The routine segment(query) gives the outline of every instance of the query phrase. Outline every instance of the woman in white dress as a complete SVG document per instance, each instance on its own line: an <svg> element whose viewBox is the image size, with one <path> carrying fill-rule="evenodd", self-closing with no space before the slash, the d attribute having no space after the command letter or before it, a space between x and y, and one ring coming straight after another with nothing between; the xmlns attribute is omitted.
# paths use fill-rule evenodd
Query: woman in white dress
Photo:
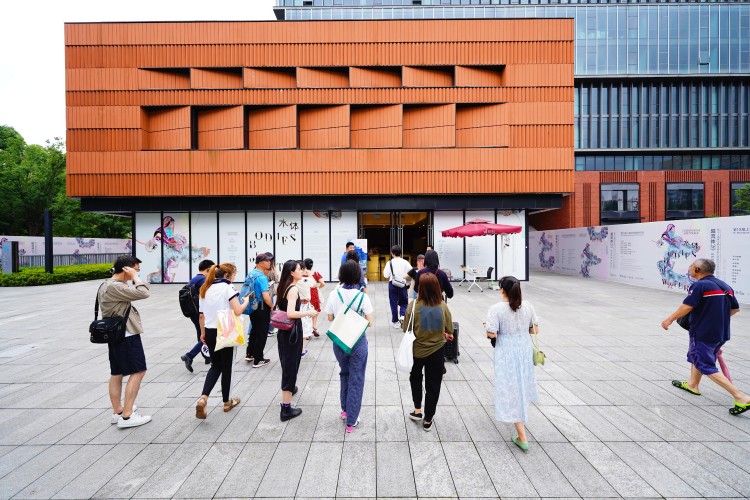
<svg viewBox="0 0 750 500"><path fill-rule="evenodd" d="M525 452L529 449L524 425L528 418L528 405L538 400L533 361L531 333L538 324L538 319L531 303L522 300L520 283L515 277L507 276L501 279L500 284L502 300L488 309L486 324L487 338L494 339L495 405L495 416L498 421L514 423L518 435L512 441Z"/></svg>

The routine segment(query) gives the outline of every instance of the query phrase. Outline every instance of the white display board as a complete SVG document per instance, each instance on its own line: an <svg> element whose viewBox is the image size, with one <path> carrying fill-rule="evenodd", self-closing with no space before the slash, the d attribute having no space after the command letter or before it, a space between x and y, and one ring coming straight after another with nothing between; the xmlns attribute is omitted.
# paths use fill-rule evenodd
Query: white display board
<svg viewBox="0 0 750 500"><path fill-rule="evenodd" d="M228 262L232 263L237 267L238 271L235 277L235 282L243 282L247 270L245 244L246 240L245 223L245 213L230 213L219 213L219 262L216 263Z"/></svg>
<svg viewBox="0 0 750 500"><path fill-rule="evenodd" d="M136 242L135 253L136 257L142 261L140 266L141 270L141 275L150 283L162 283L163 277L161 263L161 238L160 234L161 222L161 217L159 213L138 213L135 218L135 225L136 231L135 238Z"/></svg>
<svg viewBox="0 0 750 500"><path fill-rule="evenodd" d="M193 259L192 274L195 275L198 271L198 265L201 260L208 259L218 264L217 220L217 212L193 212L191 215L191 252ZM196 255L200 257L197 260Z"/></svg>
<svg viewBox="0 0 750 500"><path fill-rule="evenodd" d="M306 211L302 213L304 249L302 257L312 259L314 263L313 270L321 274L326 281L331 281L329 267L330 255L330 251L329 247L330 243L329 220L326 213L310 211Z"/></svg>
<svg viewBox="0 0 750 500"><path fill-rule="evenodd" d="M189 213L164 212L161 225L158 230L162 241L162 257L163 283L187 282L190 278L190 262L191 258ZM194 253L196 258L200 259L200 253L197 249Z"/></svg>
<svg viewBox="0 0 750 500"><path fill-rule="evenodd" d="M270 252L275 254L274 239L274 221L272 212L247 212L247 238L248 272L255 267L255 258L259 252ZM280 271L283 261L276 260L276 264Z"/></svg>
<svg viewBox="0 0 750 500"><path fill-rule="evenodd" d="M461 280L463 276L460 266L465 264L464 251L464 238L444 238L441 233L444 230L463 225L464 220L462 211L435 211L433 215L433 222L434 232L433 236L434 248L438 253L441 268L450 270L454 280Z"/></svg>
<svg viewBox="0 0 750 500"><path fill-rule="evenodd" d="M750 216L697 219L531 232L529 236L530 267L537 270L557 272L656 288L685 292L692 283L687 269L693 260L700 257L713 259L717 264L716 275L734 288L738 301L750 304Z"/></svg>
<svg viewBox="0 0 750 500"><path fill-rule="evenodd" d="M274 225L276 242L275 245L276 250L275 254L277 264L282 264L288 260L302 260L302 236L301 221L302 219L300 211L291 211L289 212L276 212Z"/></svg>
<svg viewBox="0 0 750 500"><path fill-rule="evenodd" d="M330 239L331 243L330 260L330 266L332 279L336 280L341 262L341 258L345 251L345 244L349 241L354 242L357 238L357 212L331 212L331 230Z"/></svg>
<svg viewBox="0 0 750 500"><path fill-rule="evenodd" d="M491 267L493 268L493 277L496 266L496 236L478 236L466 238L466 254L465 261L467 267L475 269L479 272L478 276L482 277L486 277L487 270ZM466 222L477 219L486 220L491 223L495 223L495 210L490 211L465 211L465 218Z"/></svg>
<svg viewBox="0 0 750 500"><path fill-rule="evenodd" d="M505 276L513 276L521 280L527 279L526 270L526 233L527 229L526 225L525 212L522 210L508 210L504 211L497 211L497 223L507 225L521 226L523 230L519 233L507 235L497 236L497 269L495 275L495 279Z"/></svg>

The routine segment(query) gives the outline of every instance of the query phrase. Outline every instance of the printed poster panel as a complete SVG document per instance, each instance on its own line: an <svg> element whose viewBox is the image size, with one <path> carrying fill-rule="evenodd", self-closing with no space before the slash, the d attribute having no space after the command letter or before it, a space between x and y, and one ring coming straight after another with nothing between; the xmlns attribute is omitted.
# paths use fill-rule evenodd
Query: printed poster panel
<svg viewBox="0 0 750 500"><path fill-rule="evenodd" d="M219 213L219 262L216 263L228 262L232 263L237 267L238 271L235 277L235 282L243 282L247 269L245 251L245 212L239 213Z"/></svg>
<svg viewBox="0 0 750 500"><path fill-rule="evenodd" d="M274 225L273 212L248 212L247 215L247 256L248 254L247 273L255 267L255 257L261 252L269 252L274 253ZM283 262L276 258L276 264L280 272Z"/></svg>
<svg viewBox="0 0 750 500"><path fill-rule="evenodd" d="M301 212L296 211L290 212L275 212L275 226L276 250L275 256L277 264L282 264L288 260L302 260L301 229Z"/></svg>
<svg viewBox="0 0 750 500"><path fill-rule="evenodd" d="M53 237L53 255L60 255L117 254L130 254L132 250L132 243L130 239ZM0 243L7 241L19 241L19 255L24 256L43 256L45 252L44 237L0 235ZM3 254L0 245L0 256ZM85 264L85 259L80 260Z"/></svg>
<svg viewBox="0 0 750 500"><path fill-rule="evenodd" d="M750 303L750 273L748 268L750 241L750 216L739 217L711 218L583 228L530 233L530 257L536 269L595 278L655 288L672 290L684 293L692 282L687 268L698 257L714 259L717 266L716 275L734 288L738 302Z"/></svg>
<svg viewBox="0 0 750 500"><path fill-rule="evenodd" d="M349 241L354 242L357 238L357 212L342 212L334 211L329 213L331 218L330 253L330 265L332 280L336 282L342 257L345 252L345 244Z"/></svg>
<svg viewBox="0 0 750 500"><path fill-rule="evenodd" d="M478 271L477 277L486 277L488 268L492 267L495 268L495 260L496 256L495 247L495 242L498 236L477 236L465 238L466 242L466 266L474 269ZM467 222L477 219L486 220L492 223L495 223L495 210L490 211L466 211L465 218Z"/></svg>
<svg viewBox="0 0 750 500"><path fill-rule="evenodd" d="M463 250L464 238L444 238L441 233L444 230L463 225L464 221L462 211L435 211L433 215L434 231L433 237L434 247L439 256L441 268L450 270L453 280L463 280L464 274L459 267L465 263Z"/></svg>
<svg viewBox="0 0 750 500"><path fill-rule="evenodd" d="M497 242L497 270L495 274L495 279L510 275L515 277L520 280L527 279L526 272L526 233L527 229L526 225L525 212L517 210L499 210L497 213L497 224L522 226L522 233L499 236Z"/></svg>
<svg viewBox="0 0 750 500"><path fill-rule="evenodd" d="M190 238L189 217L188 213L164 212L158 232L163 244L163 283L189 282L190 278L190 266L191 254L189 244ZM198 251L193 252L193 258L200 259L200 255Z"/></svg>
<svg viewBox="0 0 750 500"><path fill-rule="evenodd" d="M217 212L193 212L191 215L191 236L192 246L191 253L193 261L192 272L194 276L198 271L198 265L203 259L208 259L219 264L218 253L217 230Z"/></svg>
<svg viewBox="0 0 750 500"><path fill-rule="evenodd" d="M162 283L163 277L161 263L161 239L159 229L161 226L161 217L159 213L137 213L135 219L135 226L136 232L135 236L136 244L135 253L136 257L142 261L140 266L141 270L141 274L148 283Z"/></svg>
<svg viewBox="0 0 750 500"><path fill-rule="evenodd" d="M329 225L329 220L327 212L304 211L303 216L304 246L303 251L303 258L310 258L314 261L313 270L321 274L326 281L331 281L329 265L330 257L329 246L330 242Z"/></svg>

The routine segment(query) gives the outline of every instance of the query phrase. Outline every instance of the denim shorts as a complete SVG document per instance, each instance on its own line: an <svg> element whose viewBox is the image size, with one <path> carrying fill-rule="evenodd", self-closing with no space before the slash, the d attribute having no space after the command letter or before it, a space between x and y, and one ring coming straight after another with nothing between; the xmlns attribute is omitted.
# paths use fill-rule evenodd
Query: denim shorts
<svg viewBox="0 0 750 500"><path fill-rule="evenodd" d="M117 344L108 344L111 375L115 376L120 375L125 376L144 371L147 369L144 351L140 334L127 337L121 342Z"/></svg>
<svg viewBox="0 0 750 500"><path fill-rule="evenodd" d="M719 343L709 343L698 341L693 337L690 337L689 348L687 355L687 360L698 369L699 372L705 375L710 375L718 372L716 365L718 352L723 345L723 342Z"/></svg>

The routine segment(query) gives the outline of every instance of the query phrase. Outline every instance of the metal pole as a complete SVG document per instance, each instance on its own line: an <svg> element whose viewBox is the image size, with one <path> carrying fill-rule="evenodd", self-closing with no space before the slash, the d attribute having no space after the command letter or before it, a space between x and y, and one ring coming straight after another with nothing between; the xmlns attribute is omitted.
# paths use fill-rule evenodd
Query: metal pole
<svg viewBox="0 0 750 500"><path fill-rule="evenodd" d="M45 272L52 274L53 272L53 242L52 219L52 214L50 210L45 210L44 215L45 237Z"/></svg>

